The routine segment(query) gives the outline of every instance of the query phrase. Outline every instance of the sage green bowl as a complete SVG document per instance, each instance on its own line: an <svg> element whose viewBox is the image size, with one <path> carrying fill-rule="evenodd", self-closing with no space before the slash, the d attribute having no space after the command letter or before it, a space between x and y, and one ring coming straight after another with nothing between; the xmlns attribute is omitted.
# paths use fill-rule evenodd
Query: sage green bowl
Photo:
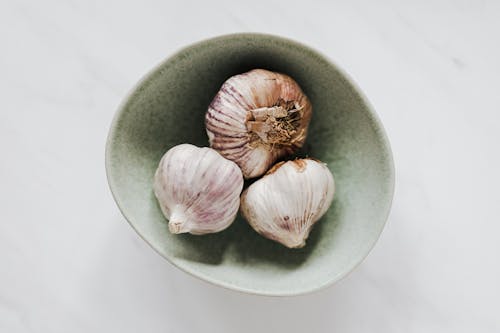
<svg viewBox="0 0 500 333"><path fill-rule="evenodd" d="M248 293L267 295L293 295L307 293L329 285L343 277L359 264L373 247L383 228L391 206L394 184L394 169L390 146L381 124L373 110L355 84L332 62L311 48L287 39L263 34L233 34L203 41L187 47L165 60L142 79L126 98L116 115L111 126L106 149L106 167L109 185L120 210L138 234L160 254L182 270L214 284ZM189 143L199 146L209 146L204 126L204 115L210 102L225 80L233 75L245 72L255 68L262 68L288 74L296 80L313 103L313 115L306 144L299 155L310 156L326 162L334 175L336 183L336 193L333 204L327 213L315 226L304 249L290 249L259 236L240 215L229 228L220 233L202 236L169 234L167 225L152 191L153 174L162 156L169 148L182 143Z"/></svg>

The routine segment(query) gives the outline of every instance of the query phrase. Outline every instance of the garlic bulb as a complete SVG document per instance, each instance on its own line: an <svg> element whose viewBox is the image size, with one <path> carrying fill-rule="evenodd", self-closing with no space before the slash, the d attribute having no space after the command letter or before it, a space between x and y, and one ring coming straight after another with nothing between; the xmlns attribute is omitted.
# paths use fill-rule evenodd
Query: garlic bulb
<svg viewBox="0 0 500 333"><path fill-rule="evenodd" d="M325 214L332 202L334 193L334 179L328 168L324 163L311 159L299 159L291 161L277 163L262 179L257 181L244 191L241 198L241 211L251 226L264 237L277 241L290 248L298 248L303 247L313 225L317 221Z"/></svg>
<svg viewBox="0 0 500 333"><path fill-rule="evenodd" d="M168 220L169 230L175 234L181 233L202 234L218 232L226 228L233 222L238 211L240 201L239 197L243 187L243 179L241 171L235 163L224 158L212 148L201 148L188 144L181 144L170 149L162 158L154 178L154 191L163 213Z"/></svg>
<svg viewBox="0 0 500 333"><path fill-rule="evenodd" d="M286 75L261 69L256 69L245 73L231 77L224 83L208 108L205 121L210 146L220 152L222 156L237 163L241 169L245 178L257 177L265 173L270 166L279 158L294 152L302 146L306 138L308 125L312 114L312 106L308 99L296 82Z"/></svg>

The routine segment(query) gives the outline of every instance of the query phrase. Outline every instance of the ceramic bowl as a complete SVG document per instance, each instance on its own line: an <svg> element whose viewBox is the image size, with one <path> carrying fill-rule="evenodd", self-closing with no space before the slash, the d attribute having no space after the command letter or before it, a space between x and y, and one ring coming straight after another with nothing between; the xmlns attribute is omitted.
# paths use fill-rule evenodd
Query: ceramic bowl
<svg viewBox="0 0 500 333"><path fill-rule="evenodd" d="M106 167L109 184L118 207L136 232L160 254L177 267L193 275L217 285L244 292L266 295L293 295L306 293L329 285L343 277L361 262L375 244L385 224L392 202L394 183L394 167L389 143L379 120L360 90L347 75L328 59L314 50L297 42L275 36L258 34L236 34L205 40L184 48L164 61L146 75L125 98L112 123L106 147ZM259 236L240 215L229 228L220 233L202 236L170 234L152 190L153 175L161 157L169 148L182 143L189 143L199 146L209 146L204 126L204 115L210 102L225 80L233 75L245 72L255 68L262 68L287 74L296 80L313 103L313 115L306 144L299 155L307 155L326 162L334 175L336 183L336 194L333 204L327 213L315 226L304 249L291 249Z"/></svg>

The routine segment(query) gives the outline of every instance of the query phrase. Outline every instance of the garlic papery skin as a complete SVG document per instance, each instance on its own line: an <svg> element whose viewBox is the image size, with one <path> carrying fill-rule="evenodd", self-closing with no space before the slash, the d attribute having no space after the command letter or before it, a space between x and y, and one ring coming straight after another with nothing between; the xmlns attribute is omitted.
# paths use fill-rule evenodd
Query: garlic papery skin
<svg viewBox="0 0 500 333"><path fill-rule="evenodd" d="M251 178L263 175L279 158L296 152L304 143L312 113L312 105L297 83L290 76L261 69L255 69L248 72L234 76L225 81L220 90L211 103L206 114L205 122L210 146L220 152L222 156L235 162L239 165L245 178Z"/></svg>
<svg viewBox="0 0 500 333"><path fill-rule="evenodd" d="M170 232L175 234L182 233L189 233L198 235L218 232L228 227L235 219L240 203L240 196L243 186L243 177L240 169L235 163L224 158L217 152L209 147L201 148L188 144L182 144L172 148L162 157L154 177L154 192L164 215L169 220L168 224Z"/></svg>
<svg viewBox="0 0 500 333"><path fill-rule="evenodd" d="M313 226L327 211L333 200L335 188L333 175L325 164L319 161L311 159L298 159L293 161L281 162L276 165L261 179L255 182L242 193L240 211L252 227L263 236L278 242L290 248L302 248Z"/></svg>

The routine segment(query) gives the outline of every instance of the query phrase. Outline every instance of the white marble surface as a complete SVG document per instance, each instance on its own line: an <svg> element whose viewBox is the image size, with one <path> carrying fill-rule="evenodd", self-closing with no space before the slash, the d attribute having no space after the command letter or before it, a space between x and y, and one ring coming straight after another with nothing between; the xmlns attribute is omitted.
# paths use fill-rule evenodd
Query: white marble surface
<svg viewBox="0 0 500 333"><path fill-rule="evenodd" d="M291 5L289 1L208 1L202 6L193 1L17 1L1 0L0 5L0 154L0 332L442 332L500 332L500 1L357 1L341 2L307 1ZM216 287L180 272L157 255L131 229L117 210L106 184L103 156L107 131L115 109L126 92L151 67L183 45L208 37L242 31L266 32L290 37L315 47L332 58L353 76L376 108L392 142L397 170L397 187L392 213L378 245L356 271L334 286L318 293L292 298L267 298L245 295Z"/></svg>

